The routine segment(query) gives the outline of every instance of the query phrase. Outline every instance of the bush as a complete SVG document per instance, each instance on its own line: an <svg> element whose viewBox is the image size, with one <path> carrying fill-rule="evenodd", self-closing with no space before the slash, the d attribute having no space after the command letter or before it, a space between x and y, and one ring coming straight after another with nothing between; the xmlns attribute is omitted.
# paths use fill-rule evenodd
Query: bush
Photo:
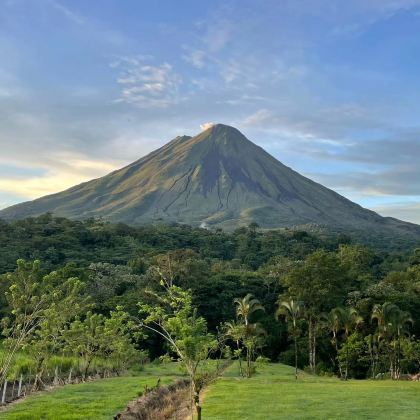
<svg viewBox="0 0 420 420"><path fill-rule="evenodd" d="M174 360L167 354L163 355L158 358L158 360L160 364L165 364L170 363Z"/></svg>
<svg viewBox="0 0 420 420"><path fill-rule="evenodd" d="M9 380L18 380L21 375L27 376L31 376L35 373L36 369L36 361L32 358L23 354L18 354L16 359L9 372L8 377Z"/></svg>
<svg viewBox="0 0 420 420"><path fill-rule="evenodd" d="M259 366L265 365L271 362L271 361L268 357L262 356L258 356L256 360L256 364Z"/></svg>

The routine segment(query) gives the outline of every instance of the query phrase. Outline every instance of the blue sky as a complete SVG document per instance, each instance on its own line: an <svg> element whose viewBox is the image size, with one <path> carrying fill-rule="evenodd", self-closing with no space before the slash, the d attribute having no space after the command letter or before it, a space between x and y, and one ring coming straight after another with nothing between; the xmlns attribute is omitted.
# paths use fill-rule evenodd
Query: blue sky
<svg viewBox="0 0 420 420"><path fill-rule="evenodd" d="M0 208L57 191L108 172L135 160L180 134L197 134L203 122L218 122L233 125L285 164L357 202L382 214L420 223L420 76L420 0L235 0L214 1L158 0L0 0Z"/></svg>

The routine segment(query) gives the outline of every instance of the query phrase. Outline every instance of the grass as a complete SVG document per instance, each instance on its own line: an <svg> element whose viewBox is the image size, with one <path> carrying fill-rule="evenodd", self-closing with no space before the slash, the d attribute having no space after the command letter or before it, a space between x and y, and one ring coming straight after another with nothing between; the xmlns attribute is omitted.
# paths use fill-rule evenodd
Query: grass
<svg viewBox="0 0 420 420"><path fill-rule="evenodd" d="M419 418L420 406L420 383L414 382L383 380L378 381L366 380L352 380L345 382L335 378L317 377L301 373L301 378L295 381L293 368L279 364L270 364L260 367L257 374L250 379L239 378L236 362L225 373L224 377L209 387L204 397L203 410L203 418L220 420L225 419L324 419L408 419Z"/></svg>
<svg viewBox="0 0 420 420"><path fill-rule="evenodd" d="M136 398L139 392L143 392L146 385L150 387L156 385L157 379L161 377L161 384L167 384L177 377L182 375L178 365L173 363L163 365L147 367L136 376L115 377L82 384L67 385L47 392L42 392L28 397L24 400L8 407L5 411L0 412L0 419L11 420L17 419L22 420L73 420L77 419L92 420L110 419L126 406L128 402Z"/></svg>

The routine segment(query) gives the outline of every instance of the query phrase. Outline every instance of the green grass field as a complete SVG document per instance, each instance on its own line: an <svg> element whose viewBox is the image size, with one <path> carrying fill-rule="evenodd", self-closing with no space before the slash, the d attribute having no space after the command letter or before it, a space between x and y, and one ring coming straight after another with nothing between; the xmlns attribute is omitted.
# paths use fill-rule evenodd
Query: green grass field
<svg viewBox="0 0 420 420"><path fill-rule="evenodd" d="M251 379L238 378L237 363L229 367L222 378L209 387L204 396L203 411L204 419L304 419L411 419L420 418L420 382L388 381L351 380L346 382L333 378L318 377L302 374L299 380L295 381L293 368L279 364L271 364L260 367L257 374Z"/></svg>
<svg viewBox="0 0 420 420"><path fill-rule="evenodd" d="M169 383L177 377L182 375L177 364L167 364L158 366L150 366L136 376L128 376L111 378L82 384L68 385L49 391L30 396L20 402L16 403L0 413L0 418L7 420L41 420L99 420L103 419L109 420L126 406L128 402L136 398L139 392L143 392L146 385L150 387L156 385L159 376L162 384Z"/></svg>
<svg viewBox="0 0 420 420"><path fill-rule="evenodd" d="M412 419L419 418L420 408L420 382L372 381L341 381L335 378L317 377L301 373L299 381L295 381L293 368L279 364L270 364L259 367L257 374L250 379L239 378L236 362L226 370L224 377L211 385L204 394L203 419L324 419ZM145 386L154 386L159 376L163 385L182 375L176 363L158 366L149 366L137 376L128 376L106 379L84 384L69 385L31 396L0 413L0 419L62 420L78 419L91 420L111 419L143 390Z"/></svg>

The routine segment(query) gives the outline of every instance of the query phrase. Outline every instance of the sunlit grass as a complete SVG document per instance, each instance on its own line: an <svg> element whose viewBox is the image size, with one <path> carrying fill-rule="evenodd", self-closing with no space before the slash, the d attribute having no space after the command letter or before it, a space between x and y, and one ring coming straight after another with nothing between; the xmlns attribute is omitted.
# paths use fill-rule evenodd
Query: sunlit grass
<svg viewBox="0 0 420 420"><path fill-rule="evenodd" d="M179 365L173 363L156 366L150 366L136 376L128 376L116 377L82 384L68 385L27 397L26 399L11 406L5 411L0 413L0 419L33 420L37 419L54 420L73 420L77 419L92 420L110 419L126 406L128 402L136 398L140 392L144 391L145 386L151 387L155 385L160 377L162 385L168 383L182 375Z"/></svg>
<svg viewBox="0 0 420 420"><path fill-rule="evenodd" d="M296 382L293 368L279 364L270 364L261 367L256 375L250 379L238 378L237 365L233 364L226 372L224 377L209 387L205 395L203 407L203 418L210 419L324 419L409 419L419 418L420 408L420 382L393 381L389 380L379 381L366 380L362 381L351 380L346 382L333 378L317 377L304 374Z"/></svg>

